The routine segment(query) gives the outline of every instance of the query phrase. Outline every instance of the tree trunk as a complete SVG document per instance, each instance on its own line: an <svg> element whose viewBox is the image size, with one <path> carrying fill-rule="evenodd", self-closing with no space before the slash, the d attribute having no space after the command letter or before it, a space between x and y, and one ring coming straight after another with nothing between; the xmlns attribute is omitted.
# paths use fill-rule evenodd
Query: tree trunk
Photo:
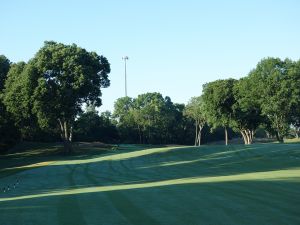
<svg viewBox="0 0 300 225"><path fill-rule="evenodd" d="M197 146L198 130L198 125L196 121L195 124L195 142L194 146Z"/></svg>
<svg viewBox="0 0 300 225"><path fill-rule="evenodd" d="M65 154L69 154L73 151L72 146L72 131L73 129L71 125L65 120L58 119L61 130L61 135L63 142L64 148L64 152Z"/></svg>
<svg viewBox="0 0 300 225"><path fill-rule="evenodd" d="M254 135L254 131L247 129L243 130L240 131L243 137L244 143L246 145L252 144Z"/></svg>
<svg viewBox="0 0 300 225"><path fill-rule="evenodd" d="M228 134L227 127L225 127L225 144L227 147L228 143Z"/></svg>
<svg viewBox="0 0 300 225"><path fill-rule="evenodd" d="M138 125L139 138L139 143L142 144L142 136L140 127Z"/></svg>
<svg viewBox="0 0 300 225"><path fill-rule="evenodd" d="M71 153L72 153L73 150L71 141L67 140L64 140L63 144L64 146L64 151L66 155L67 153L67 155Z"/></svg>
<svg viewBox="0 0 300 225"><path fill-rule="evenodd" d="M201 130L199 130L198 133L198 138L197 143L198 141L198 146L202 145L201 144Z"/></svg>
<svg viewBox="0 0 300 225"><path fill-rule="evenodd" d="M279 143L283 143L284 141L283 142L283 137L278 133L280 132L276 132L276 139L277 139Z"/></svg>
<svg viewBox="0 0 300 225"><path fill-rule="evenodd" d="M252 144L253 138L253 131L248 129L247 131L248 135L248 144Z"/></svg>
<svg viewBox="0 0 300 225"><path fill-rule="evenodd" d="M73 132L73 126L70 127L69 141L72 142Z"/></svg>
<svg viewBox="0 0 300 225"><path fill-rule="evenodd" d="M250 141L251 139L249 130L244 131L246 132L247 144L248 146L250 143Z"/></svg>
<svg viewBox="0 0 300 225"><path fill-rule="evenodd" d="M271 134L267 131L265 131L266 133L267 138L270 139L271 138Z"/></svg>
<svg viewBox="0 0 300 225"><path fill-rule="evenodd" d="M203 126L199 124L198 134L197 143L198 141L198 146L201 146L201 142L202 130L204 126Z"/></svg>
<svg viewBox="0 0 300 225"><path fill-rule="evenodd" d="M295 134L297 135L295 135L298 140L299 137L299 133L300 129L299 128L295 128Z"/></svg>
<svg viewBox="0 0 300 225"><path fill-rule="evenodd" d="M247 143L247 138L245 132L245 130L241 130L240 132L242 135L244 142L245 146Z"/></svg>

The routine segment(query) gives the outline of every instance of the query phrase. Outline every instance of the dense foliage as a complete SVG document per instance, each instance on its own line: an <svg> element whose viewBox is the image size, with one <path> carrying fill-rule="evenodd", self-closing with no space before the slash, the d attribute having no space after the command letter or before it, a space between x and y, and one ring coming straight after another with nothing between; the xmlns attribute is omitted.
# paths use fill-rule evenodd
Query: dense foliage
<svg viewBox="0 0 300 225"><path fill-rule="evenodd" d="M279 142L283 142L284 138L291 135L298 136L300 129L300 61L293 61L289 59L269 58L262 59L248 75L238 80L232 79L217 80L203 85L203 92L201 96L192 97L187 105L173 103L171 98L156 92L140 94L135 98L123 97L116 100L113 113L107 112L100 114L95 109L101 105L101 89L109 86L110 65L105 57L98 55L94 52L89 52L75 45L66 45L50 41L46 43L29 62L12 63L4 56L0 55L0 151L20 140L41 141L64 141L66 151L70 151L72 138L76 141L96 141L114 143L171 144L191 144L198 145L211 141L217 141L223 139L225 130L225 143L238 132L246 144L251 144L256 136L265 133L269 136L276 137Z"/></svg>
<svg viewBox="0 0 300 225"><path fill-rule="evenodd" d="M204 85L203 92L203 97L205 104L205 110L208 116L208 123L213 127L217 126L228 127L240 132L244 140L245 144L252 144L256 129L260 126L264 127L267 132L275 136L279 142L283 142L283 138L287 136L292 124L297 130L299 126L300 92L300 69L299 65L300 61L296 62L287 59L283 61L278 58L267 58L262 60L257 64L256 68L251 71L248 76L237 81L231 79L215 81Z"/></svg>
<svg viewBox="0 0 300 225"><path fill-rule="evenodd" d="M110 70L110 66L106 58L98 55L94 52L87 52L86 50L75 45L66 45L50 41L46 43L27 64L23 63L19 63L12 66L5 84L3 101L7 108L7 111L13 114L16 120L16 124L23 130L23 136L27 131L31 132L32 125L41 129L59 129L61 137L64 142L66 152L70 151L75 119L82 111L83 103L92 104L96 106L101 106L101 88L109 87L110 83L108 76ZM26 129L29 125L29 131Z"/></svg>
<svg viewBox="0 0 300 225"><path fill-rule="evenodd" d="M115 102L115 107L113 117L116 119L120 133L122 142L160 144L173 143L182 144L190 141L190 129L188 129L191 125L191 121L183 116L184 105L174 104L169 97L164 97L159 93L146 93L140 95L134 99L128 97L120 98Z"/></svg>

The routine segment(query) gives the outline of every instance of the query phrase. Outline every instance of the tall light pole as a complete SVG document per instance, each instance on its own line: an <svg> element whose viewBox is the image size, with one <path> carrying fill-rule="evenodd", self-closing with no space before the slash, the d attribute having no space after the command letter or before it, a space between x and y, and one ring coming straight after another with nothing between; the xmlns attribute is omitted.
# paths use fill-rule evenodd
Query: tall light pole
<svg viewBox="0 0 300 225"><path fill-rule="evenodd" d="M124 59L125 65L125 97L127 97L127 76L126 65L126 61L130 58L127 56L122 57L123 61Z"/></svg>

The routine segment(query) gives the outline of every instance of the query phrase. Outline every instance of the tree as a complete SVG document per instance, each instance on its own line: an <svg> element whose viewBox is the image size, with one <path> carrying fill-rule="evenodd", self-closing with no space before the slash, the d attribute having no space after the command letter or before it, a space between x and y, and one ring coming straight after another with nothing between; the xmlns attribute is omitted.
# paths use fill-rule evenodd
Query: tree
<svg viewBox="0 0 300 225"><path fill-rule="evenodd" d="M0 150L5 149L13 144L17 141L19 137L19 133L17 129L14 125L14 122L11 116L7 111L5 106L3 102L3 91L8 72L10 68L11 63L10 62L4 55L0 55Z"/></svg>
<svg viewBox="0 0 300 225"><path fill-rule="evenodd" d="M232 107L233 111L231 122L231 126L235 131L239 131L243 138L245 144L251 144L253 140L255 131L258 127L264 120L263 116L261 114L261 108L259 102L259 94L256 90L256 83L248 77L242 78L234 84L233 90L235 101Z"/></svg>
<svg viewBox="0 0 300 225"><path fill-rule="evenodd" d="M255 91L260 94L259 98L262 114L267 118L266 125L270 129L274 131L278 141L283 142L284 136L288 134L289 129L291 121L293 109L297 104L299 97L299 90L297 90L296 85L295 76L292 75L294 66L294 62L288 59L283 61L278 58L267 58L262 60L257 64L256 68L249 73L249 78L253 80L256 84Z"/></svg>
<svg viewBox="0 0 300 225"><path fill-rule="evenodd" d="M233 110L232 107L235 102L235 99L233 93L233 88L236 80L232 79L225 80L219 80L205 84L203 87L203 92L204 110L207 117L207 121L210 126L214 129L221 125L225 130L225 144L228 145L228 133L227 128L230 126L233 114Z"/></svg>
<svg viewBox="0 0 300 225"><path fill-rule="evenodd" d="M98 55L94 52L89 52L81 48L74 44L70 45L66 45L51 41L45 43L43 47L36 53L35 57L28 62L22 73L22 78L23 90L27 93L26 100L23 104L32 105L32 112L36 115L39 125L43 128L57 126L60 128L61 137L64 142L64 148L66 153L71 152L72 131L75 119L82 111L82 105L85 103L97 106L101 106L101 88L109 87L110 83L108 76L110 70L110 66L106 58ZM6 102L12 102L13 95L6 95ZM11 104L10 110L15 111L21 107Z"/></svg>
<svg viewBox="0 0 300 225"><path fill-rule="evenodd" d="M290 81L287 88L288 88L293 91L292 92L290 100L292 102L291 113L291 121L293 128L294 128L296 137L299 137L300 129L300 81L300 60L296 61L298 62L294 62L288 71L288 76Z"/></svg>
<svg viewBox="0 0 300 225"><path fill-rule="evenodd" d="M27 88L28 74L28 70L26 68L26 63L22 62L18 62L20 63L12 64L7 76L7 79L5 83L5 88L3 91L3 102L5 105L7 110L14 118L15 125L20 129L22 139L26 139L27 137L31 135L32 131L33 124L37 123L36 117L33 115L32 111L33 105L30 99L33 94L31 90Z"/></svg>
<svg viewBox="0 0 300 225"><path fill-rule="evenodd" d="M110 112L105 112L100 115L102 116L99 116L97 111L88 111L80 115L78 119L74 122L74 140L79 141L90 141L88 142L94 141L111 142L109 143L118 141L119 137L118 136L117 130L114 124L112 124Z"/></svg>
<svg viewBox="0 0 300 225"><path fill-rule="evenodd" d="M137 130L139 131L140 130L136 123L135 122L133 112L133 99L129 97L123 97L118 99L117 99L115 103L114 104L114 111L112 117L113 118L117 121L117 127L120 134L120 138L122 142L129 143L136 143L137 141L138 133L137 135Z"/></svg>
<svg viewBox="0 0 300 225"><path fill-rule="evenodd" d="M7 74L10 68L10 64L11 64L9 60L10 59L7 59L4 55L0 55L0 91L2 91L3 90L5 81L7 77Z"/></svg>
<svg viewBox="0 0 300 225"><path fill-rule="evenodd" d="M115 103L113 116L116 120L118 124L117 126L119 130L121 138L124 142L139 143L159 144L166 143L176 143L179 141L177 137L181 137L180 142L182 143L184 138L177 133L181 126L185 129L183 114L183 105L174 104L168 96L164 97L159 93L153 92L155 93L147 93L139 95L138 97L133 99L129 97L119 98Z"/></svg>
<svg viewBox="0 0 300 225"><path fill-rule="evenodd" d="M194 97L190 100L185 109L185 115L191 118L195 121L195 146L200 146L201 144L201 136L202 130L204 127L206 123L206 118L204 110L204 103L201 96L198 97Z"/></svg>
<svg viewBox="0 0 300 225"><path fill-rule="evenodd" d="M139 95L134 101L134 109L140 113L135 113L136 122L137 122L142 131L142 135L144 138L144 142L157 144L158 143L166 143L170 141L171 137L171 127L175 122L175 115L174 113L175 109L174 105L169 97L167 95L165 98L159 93L156 92L152 93L147 93Z"/></svg>

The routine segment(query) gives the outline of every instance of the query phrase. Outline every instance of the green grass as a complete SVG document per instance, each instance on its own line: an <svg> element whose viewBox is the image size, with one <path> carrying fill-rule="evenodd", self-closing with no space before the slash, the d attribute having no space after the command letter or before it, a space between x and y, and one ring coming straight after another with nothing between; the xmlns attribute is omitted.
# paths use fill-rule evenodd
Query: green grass
<svg viewBox="0 0 300 225"><path fill-rule="evenodd" d="M58 154L60 147L56 145L36 146L27 146L24 153L13 152L9 155L0 157L0 187L14 183L15 179L20 179L20 185L11 191L0 194L0 224L44 224L68 224L77 225L94 224L121 225L132 224L136 225L159 224L185 225L216 224L232 225L237 224L300 224L300 144L256 144L249 146L240 145L224 146L180 147L174 146L155 148L149 146L123 145L117 150L109 150L90 145L82 145L77 148L77 154L67 158ZM20 156L23 163L19 162L22 169L17 169L14 165L18 160Z"/></svg>
<svg viewBox="0 0 300 225"><path fill-rule="evenodd" d="M300 143L300 138L295 138L291 139L285 139L284 142L287 143Z"/></svg>

